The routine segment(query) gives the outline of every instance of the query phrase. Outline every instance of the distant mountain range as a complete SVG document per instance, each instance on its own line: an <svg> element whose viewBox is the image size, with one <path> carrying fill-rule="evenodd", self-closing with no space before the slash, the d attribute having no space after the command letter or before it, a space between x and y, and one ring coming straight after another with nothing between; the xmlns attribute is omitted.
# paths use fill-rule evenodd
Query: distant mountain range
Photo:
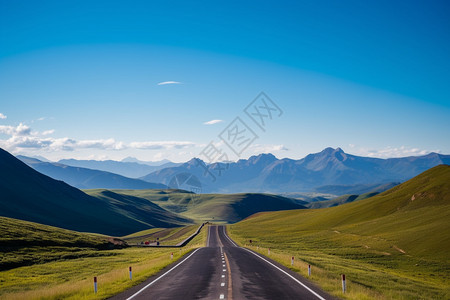
<svg viewBox="0 0 450 300"><path fill-rule="evenodd" d="M338 194L351 193L365 193L372 190L378 185L402 182L411 178L430 168L437 165L450 163L450 155L432 153L423 156L385 159L355 156L346 153L340 148L327 148L318 153L310 154L300 160L286 159L278 159L271 154L262 154L227 164L223 163L218 163L207 165L202 160L195 158L181 165L162 169L140 178L146 181L162 183L170 186L177 174L193 174L200 182L196 188L205 193L227 193L256 192L283 193L341 190ZM359 191L352 191L352 186Z"/></svg>
<svg viewBox="0 0 450 300"><path fill-rule="evenodd" d="M122 158L121 162L129 162L141 164L151 166L161 166L163 165L170 166L166 164L180 165L178 164L180 163L174 163L169 160L165 159L164 159L160 161L143 161L138 159L134 157L127 157L123 159Z"/></svg>
<svg viewBox="0 0 450 300"><path fill-rule="evenodd" d="M450 163L450 155L432 153L423 156L385 159L365 157L348 154L339 148L327 148L320 152L311 154L299 160L287 159L278 159L271 154L262 154L230 163L217 163L208 165L197 157L183 164L174 163L166 160L158 162L143 162L131 157L126 158L122 161L114 161L76 160L72 159L60 160L59 163L43 162L36 159L21 156L17 156L35 169L55 179L62 180L78 188L86 189L95 188L120 189L141 189L170 187L188 190L198 193L235 193L260 192L286 195L292 193L314 193L334 195L361 194L377 191L381 192L415 176L428 169L437 165ZM124 177L124 173L134 177L139 174L146 174L138 179ZM189 182L182 182L189 177Z"/></svg>
<svg viewBox="0 0 450 300"><path fill-rule="evenodd" d="M153 227L172 227L191 223L191 221L166 210L152 203L145 199L118 194L108 191L99 190L96 196L90 196L64 182L55 180L36 171L4 150L0 148L0 216L20 219L79 231L101 233L110 235L121 236Z"/></svg>
<svg viewBox="0 0 450 300"><path fill-rule="evenodd" d="M166 185L158 183L152 183L137 179L129 178L113 173L85 168L68 166L60 163L44 162L37 159L24 156L17 156L17 158L39 172L55 179L64 181L72 186L82 189L95 189L99 188L108 189L157 189L166 188Z"/></svg>
<svg viewBox="0 0 450 300"><path fill-rule="evenodd" d="M171 162L167 160L162 161L158 162L148 162L140 161L134 158L128 157L121 161L106 160L102 161L92 160L85 160L67 159L59 160L58 163L63 164L68 166L85 168L104 171L113 173L132 178L138 178L146 175L152 172L165 168L178 166L179 164Z"/></svg>

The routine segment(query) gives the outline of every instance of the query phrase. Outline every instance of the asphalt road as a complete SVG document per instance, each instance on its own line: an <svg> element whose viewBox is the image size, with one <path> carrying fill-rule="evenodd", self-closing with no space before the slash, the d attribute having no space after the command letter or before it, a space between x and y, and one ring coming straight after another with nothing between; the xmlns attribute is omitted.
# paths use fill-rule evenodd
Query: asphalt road
<svg viewBox="0 0 450 300"><path fill-rule="evenodd" d="M209 226L207 246L196 250L149 279L145 282L111 298L115 300L134 299L164 299L171 300L210 299L272 299L276 300L293 299L334 299L309 283L306 279L273 261L249 250L237 246L227 235L224 226Z"/></svg>

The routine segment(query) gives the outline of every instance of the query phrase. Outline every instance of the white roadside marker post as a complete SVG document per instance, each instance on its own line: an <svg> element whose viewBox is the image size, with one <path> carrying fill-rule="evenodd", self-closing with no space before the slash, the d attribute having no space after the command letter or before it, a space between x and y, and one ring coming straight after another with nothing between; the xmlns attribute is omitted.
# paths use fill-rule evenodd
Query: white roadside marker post
<svg viewBox="0 0 450 300"><path fill-rule="evenodd" d="M291 266L295 265L294 264L294 256L292 256L291 261Z"/></svg>
<svg viewBox="0 0 450 300"><path fill-rule="evenodd" d="M343 274L341 275L342 279L342 288L344 294L346 291L346 283L345 274Z"/></svg>
<svg viewBox="0 0 450 300"><path fill-rule="evenodd" d="M173 260L173 251L171 254L171 260Z"/></svg>
<svg viewBox="0 0 450 300"><path fill-rule="evenodd" d="M94 277L94 292L96 295L97 291L97 277Z"/></svg>
<svg viewBox="0 0 450 300"><path fill-rule="evenodd" d="M311 276L311 267L312 266L308 265L308 276Z"/></svg>
<svg viewBox="0 0 450 300"><path fill-rule="evenodd" d="M132 279L132 268L130 265L129 270L129 277L131 281Z"/></svg>

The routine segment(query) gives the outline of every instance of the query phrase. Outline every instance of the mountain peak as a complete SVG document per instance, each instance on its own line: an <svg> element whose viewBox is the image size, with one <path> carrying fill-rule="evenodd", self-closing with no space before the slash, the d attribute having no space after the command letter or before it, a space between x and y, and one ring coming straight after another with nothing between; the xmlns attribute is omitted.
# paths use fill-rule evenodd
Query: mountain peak
<svg viewBox="0 0 450 300"><path fill-rule="evenodd" d="M335 150L335 149L331 147L328 147L324 149L318 153L317 154L325 156L328 156L332 154Z"/></svg>
<svg viewBox="0 0 450 300"><path fill-rule="evenodd" d="M346 153L339 147L335 148L335 149L331 147L328 147L324 149L320 152L321 154L330 155L336 153L342 153L340 154Z"/></svg>
<svg viewBox="0 0 450 300"><path fill-rule="evenodd" d="M137 158L130 156L127 157L121 160L121 162L138 162L139 160Z"/></svg>
<svg viewBox="0 0 450 300"><path fill-rule="evenodd" d="M308 168L316 171L323 170L329 168L333 166L339 168L343 168L343 162L347 160L347 154L339 147L335 149L331 147L328 147L318 153L310 154L303 159L303 161L308 167Z"/></svg>
<svg viewBox="0 0 450 300"><path fill-rule="evenodd" d="M260 153L262 154L251 156L248 160L248 162L253 164L260 163L270 163L277 160L277 159L273 154L269 153Z"/></svg>
<svg viewBox="0 0 450 300"><path fill-rule="evenodd" d="M204 161L199 158L195 157L185 163L183 164L190 166L197 166L201 164L207 164Z"/></svg>

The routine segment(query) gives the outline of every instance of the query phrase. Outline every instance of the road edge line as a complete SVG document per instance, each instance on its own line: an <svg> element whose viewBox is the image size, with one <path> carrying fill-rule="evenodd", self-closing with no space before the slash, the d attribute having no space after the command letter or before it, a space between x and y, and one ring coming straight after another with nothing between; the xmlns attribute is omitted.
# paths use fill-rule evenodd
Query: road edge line
<svg viewBox="0 0 450 300"><path fill-rule="evenodd" d="M227 226L223 226L223 232L225 236L235 247L240 247L232 240L231 239L227 234L225 229L226 227Z"/></svg>
<svg viewBox="0 0 450 300"><path fill-rule="evenodd" d="M199 248L197 249L187 257L180 262L169 270L155 279L151 282L142 288L137 292L126 299L127 300L133 299L135 297L146 289L152 285L160 279L169 273L183 263L193 255L199 250L203 248Z"/></svg>
<svg viewBox="0 0 450 300"><path fill-rule="evenodd" d="M319 299L323 300L327 300L321 296L314 291L306 285L293 276L277 266L272 263L259 255L250 250L246 248L240 247L243 249L254 255L262 260L266 262L280 271L289 277L302 286L314 295Z"/></svg>
<svg viewBox="0 0 450 300"><path fill-rule="evenodd" d="M210 226L208 225L207 229L208 227L208 233L206 247L210 247Z"/></svg>

